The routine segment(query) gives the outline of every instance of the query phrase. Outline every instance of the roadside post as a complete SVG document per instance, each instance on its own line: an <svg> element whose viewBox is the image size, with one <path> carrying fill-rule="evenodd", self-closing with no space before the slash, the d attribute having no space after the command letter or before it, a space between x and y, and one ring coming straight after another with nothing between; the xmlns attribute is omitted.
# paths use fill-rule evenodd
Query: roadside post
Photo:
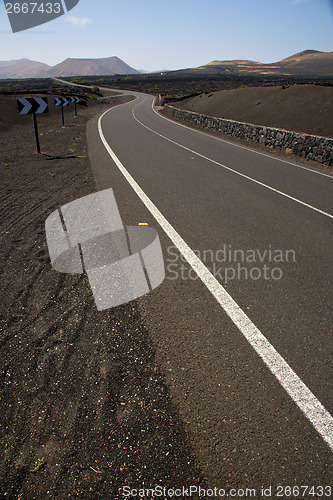
<svg viewBox="0 0 333 500"><path fill-rule="evenodd" d="M69 105L69 101L67 98L63 97L58 97L60 98L54 98L54 104L55 106L59 106L61 107L62 115L62 124L64 127L65 122L64 121L64 112L63 107Z"/></svg>
<svg viewBox="0 0 333 500"><path fill-rule="evenodd" d="M68 97L68 98L72 104L73 102L74 104L74 111L76 117L77 115L77 105L80 101L80 98L76 96L72 96Z"/></svg>
<svg viewBox="0 0 333 500"><path fill-rule="evenodd" d="M39 138L37 121L36 114L44 113L48 113L48 102L47 98L39 97L35 97L31 98L17 98L17 102L18 106L19 114L32 114L36 146L38 154L40 154L40 145Z"/></svg>
<svg viewBox="0 0 333 500"><path fill-rule="evenodd" d="M34 113L32 114L34 129L35 136L36 148L39 155L40 153L40 144L39 139L38 128L36 116L36 113Z"/></svg>

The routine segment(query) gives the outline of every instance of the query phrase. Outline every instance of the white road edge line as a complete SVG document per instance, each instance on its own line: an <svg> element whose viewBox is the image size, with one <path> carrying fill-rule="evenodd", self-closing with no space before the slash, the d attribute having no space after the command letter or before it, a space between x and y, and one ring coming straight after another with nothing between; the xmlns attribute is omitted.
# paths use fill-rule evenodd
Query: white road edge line
<svg viewBox="0 0 333 500"><path fill-rule="evenodd" d="M107 142L102 129L102 120L105 114L113 110L113 108L100 115L98 122L98 130L102 142L113 161L166 234L193 269L204 284L239 330L262 359L270 371L277 379L302 412L333 451L333 417L292 369L289 365L248 317L224 288L216 279L166 219L145 193L126 169Z"/></svg>
<svg viewBox="0 0 333 500"><path fill-rule="evenodd" d="M169 138L155 131L143 123L136 117L134 112L135 108L133 108L132 113L134 119L142 126L153 133L170 142L198 156L215 164L255 183L268 189L294 201L321 214L333 219L333 215L332 215L304 202L285 193L276 189L257 180L248 176L229 167L189 148L181 144L176 142Z"/></svg>
<svg viewBox="0 0 333 500"><path fill-rule="evenodd" d="M216 136L212 135L207 132L199 130L195 128L192 128L176 121L166 117L158 112L154 109L154 99L152 105L152 109L156 115L163 119L168 121L179 126L198 133L212 138L218 141L243 149L252 153L264 156L274 160L282 162L287 164L307 171L313 173L327 177L333 180L333 175L331 175L311 169L312 168L305 167L280 158L275 157L266 153L261 152L239 144L231 142Z"/></svg>
<svg viewBox="0 0 333 500"><path fill-rule="evenodd" d="M333 175L330 175L296 164L280 158L277 158L266 153L256 151L248 147L235 143L226 140L209 134L207 132L198 130L199 129L189 127L174 120L168 118L157 112L154 108L154 104L155 96L152 102L152 109L156 115L163 119L168 121L179 126L206 136L208 136L214 139L245 150L250 152L254 154L265 156L274 160L282 162L310 172L324 176L333 179ZM70 85L81 87L90 88L93 86L88 86L67 82L56 78L52 78L54 79ZM104 87L100 87L101 89L108 90L117 90L121 91L121 89L115 89ZM124 90L128 93L129 91ZM125 93L121 95L126 95Z"/></svg>

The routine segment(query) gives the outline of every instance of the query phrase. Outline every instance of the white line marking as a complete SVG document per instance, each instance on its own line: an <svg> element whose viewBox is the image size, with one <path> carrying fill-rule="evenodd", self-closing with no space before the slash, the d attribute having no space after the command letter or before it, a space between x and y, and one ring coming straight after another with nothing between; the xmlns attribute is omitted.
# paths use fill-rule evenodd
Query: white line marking
<svg viewBox="0 0 333 500"><path fill-rule="evenodd" d="M333 180L333 175L328 174L314 170L310 168L299 165L280 158L275 157L266 153L261 152L239 144L231 142L216 136L212 135L207 132L199 130L195 128L192 128L181 123L175 120L170 119L159 113L154 109L154 100L152 104L152 109L157 116L170 122L177 125L187 129L209 137L214 139L245 150L254 154L262 155L271 159L282 162L287 164L307 171L313 173L327 177Z"/></svg>
<svg viewBox="0 0 333 500"><path fill-rule="evenodd" d="M333 215L332 215L317 208L300 200L285 193L274 188L255 179L250 177L227 166L210 158L195 151L181 144L176 142L161 134L155 131L146 125L141 122L135 115L134 110L136 108L133 108L132 113L133 117L139 124L153 133L170 142L194 154L226 169L257 184L262 186L268 189L292 200L321 214L333 219Z"/></svg>
<svg viewBox="0 0 333 500"><path fill-rule="evenodd" d="M281 356L233 299L171 225L133 178L112 150L105 138L102 128L102 120L106 113L113 111L114 108L102 114L98 121L98 129L101 140L113 161L144 204L179 251L187 261L233 322L261 358L271 372L277 379L302 412L333 451L333 418L321 403Z"/></svg>
<svg viewBox="0 0 333 500"><path fill-rule="evenodd" d="M199 130L198 129L189 127L174 120L170 119L159 113L154 109L154 98L152 104L152 110L158 117L168 121L171 123L187 129L193 132L207 136L214 139L245 150L249 152L267 157L274 160L279 161L298 168L333 179L333 175L326 174L322 172L317 171L310 168L299 165L280 158L275 157L263 152L256 151L248 147L235 143L226 140L212 135L207 132ZM90 88L93 86L86 86L67 82L56 78L52 78L66 84L70 85ZM119 89L107 88L101 87L101 89L114 91ZM130 93L130 91L124 91ZM136 95L139 93L135 93Z"/></svg>

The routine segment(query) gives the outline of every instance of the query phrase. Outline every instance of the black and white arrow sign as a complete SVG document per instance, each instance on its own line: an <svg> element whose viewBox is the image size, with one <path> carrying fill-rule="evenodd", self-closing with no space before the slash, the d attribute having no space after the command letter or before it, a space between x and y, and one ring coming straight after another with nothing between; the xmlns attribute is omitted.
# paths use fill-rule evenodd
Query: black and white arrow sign
<svg viewBox="0 0 333 500"><path fill-rule="evenodd" d="M66 98L72 103L76 103L76 104L80 102L80 98L76 96L71 96Z"/></svg>
<svg viewBox="0 0 333 500"><path fill-rule="evenodd" d="M61 98L54 98L54 105L57 106L67 106L69 105L69 101L68 99L64 97L59 97Z"/></svg>
<svg viewBox="0 0 333 500"><path fill-rule="evenodd" d="M18 106L19 114L25 114L44 113L48 112L48 102L47 98L37 97L32 97L30 98L17 98L17 102Z"/></svg>

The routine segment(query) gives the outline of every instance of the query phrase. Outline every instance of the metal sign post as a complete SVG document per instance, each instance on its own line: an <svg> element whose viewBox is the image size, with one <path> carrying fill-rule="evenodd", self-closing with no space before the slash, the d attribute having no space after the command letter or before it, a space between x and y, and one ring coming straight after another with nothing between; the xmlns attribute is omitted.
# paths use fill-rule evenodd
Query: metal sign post
<svg viewBox="0 0 333 500"><path fill-rule="evenodd" d="M54 104L55 106L59 106L61 107L62 115L62 124L64 127L65 122L64 121L64 112L63 107L69 105L69 101L67 98L63 97L58 97L60 98L54 98Z"/></svg>
<svg viewBox="0 0 333 500"><path fill-rule="evenodd" d="M76 96L68 96L67 99L71 102L69 103L74 103L74 111L76 117L77 115L77 103L81 102L80 101L80 98Z"/></svg>
<svg viewBox="0 0 333 500"><path fill-rule="evenodd" d="M36 114L44 113L48 113L48 102L47 98L37 97L32 98L18 98L17 101L18 106L19 114L32 114L33 123L35 136L36 148L38 153L40 154L40 147L38 130Z"/></svg>
<svg viewBox="0 0 333 500"><path fill-rule="evenodd" d="M34 128L35 138L37 153L40 154L40 146L38 130L36 115L34 112L32 115Z"/></svg>

